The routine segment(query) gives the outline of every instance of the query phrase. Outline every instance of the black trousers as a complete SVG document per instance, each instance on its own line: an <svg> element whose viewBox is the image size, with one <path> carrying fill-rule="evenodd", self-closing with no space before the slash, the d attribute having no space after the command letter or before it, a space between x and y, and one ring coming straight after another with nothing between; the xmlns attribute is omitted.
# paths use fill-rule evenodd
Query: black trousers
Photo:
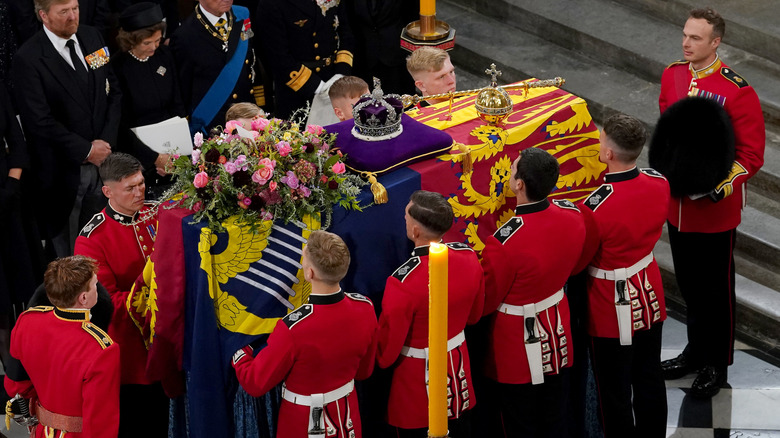
<svg viewBox="0 0 780 438"><path fill-rule="evenodd" d="M677 282L687 308L687 326L688 342L684 354L694 367L713 366L724 369L733 363L735 316L735 274L733 250L736 238L736 229L718 233L701 233L679 232L676 227L668 224L669 234Z"/></svg>
<svg viewBox="0 0 780 438"><path fill-rule="evenodd" d="M521 437L526 438L558 438L567 436L567 424L564 417L567 396L564 381L566 377L562 374L544 376L544 383L536 385L530 384L497 384L498 398L501 404L500 408L504 437L509 438ZM569 371L563 370L564 374Z"/></svg>
<svg viewBox="0 0 780 438"><path fill-rule="evenodd" d="M666 387L661 373L660 358L662 339L662 323L656 323L648 330L635 332L630 346L621 346L619 339L592 337L591 342L592 363L598 390L600 407L599 411L605 437L666 437L667 412Z"/></svg>
<svg viewBox="0 0 780 438"><path fill-rule="evenodd" d="M159 381L150 385L126 384L120 386L120 411L119 438L139 437L150 438L156 437L167 438L168 434L168 423L170 400L164 392Z"/></svg>
<svg viewBox="0 0 780 438"><path fill-rule="evenodd" d="M471 410L462 413L460 417L452 420L448 420L448 438L469 438L472 436L471 421ZM428 428L406 429L395 427L395 432L390 436L397 438L428 438ZM364 433L367 437L369 435Z"/></svg>

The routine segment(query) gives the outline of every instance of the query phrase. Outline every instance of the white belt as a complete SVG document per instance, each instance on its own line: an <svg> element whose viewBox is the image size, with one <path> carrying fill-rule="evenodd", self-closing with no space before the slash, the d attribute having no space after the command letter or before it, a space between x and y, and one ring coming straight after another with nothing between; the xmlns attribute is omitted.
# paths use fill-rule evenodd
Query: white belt
<svg viewBox="0 0 780 438"><path fill-rule="evenodd" d="M314 394L307 396L298 394L288 389L284 383L282 387L282 398L287 401L298 405L309 406L310 410L308 432L309 438L324 438L326 433L325 414L324 409L326 405L348 396L354 390L354 380L351 380L344 385L336 389L326 393ZM332 429L332 425L328 424L328 429Z"/></svg>
<svg viewBox="0 0 780 438"><path fill-rule="evenodd" d="M628 268L621 268L609 271L600 269L593 266L588 266L588 274L596 278L615 281L615 304L619 333L620 345L632 345L632 328L633 322L631 302L627 286L628 279L645 269L655 259L652 252Z"/></svg>
<svg viewBox="0 0 780 438"><path fill-rule="evenodd" d="M561 289L549 297L534 304L534 310L529 312L532 316L553 306L560 302L564 294L563 289ZM528 305L523 306L513 305L505 303L501 303L497 310L502 313L519 316L524 316L525 314L524 308L528 307Z"/></svg>
<svg viewBox="0 0 780 438"><path fill-rule="evenodd" d="M306 396L298 394L288 389L285 384L283 384L282 391L282 398L292 403L305 406L311 406L312 402L312 397L320 395L323 397L323 402L326 404L336 401L350 394L354 388L354 380L351 380L344 385L336 389L323 394L314 394L310 396Z"/></svg>
<svg viewBox="0 0 780 438"><path fill-rule="evenodd" d="M588 274L596 278L609 280L624 279L630 278L645 269L653 260L653 252L649 254L633 265L625 269L605 270L600 269L593 266L588 266ZM623 273L618 271L626 271Z"/></svg>
<svg viewBox="0 0 780 438"><path fill-rule="evenodd" d="M524 334L526 355L529 366L532 384L540 384L544 382L544 373L542 361L542 352L538 329L536 322L536 315L545 310L558 304L564 296L564 291L561 289L550 296L536 303L532 303L521 306L504 303L500 304L497 310L502 313L511 315L524 317ZM560 326L560 317L557 317L558 323Z"/></svg>
<svg viewBox="0 0 780 438"><path fill-rule="evenodd" d="M407 346L403 346L401 350L401 354L408 357L422 359L428 359L428 348L415 348ZM465 340L465 335L463 331L462 331L452 338L448 340L447 345L447 351L451 351L456 348L460 346Z"/></svg>

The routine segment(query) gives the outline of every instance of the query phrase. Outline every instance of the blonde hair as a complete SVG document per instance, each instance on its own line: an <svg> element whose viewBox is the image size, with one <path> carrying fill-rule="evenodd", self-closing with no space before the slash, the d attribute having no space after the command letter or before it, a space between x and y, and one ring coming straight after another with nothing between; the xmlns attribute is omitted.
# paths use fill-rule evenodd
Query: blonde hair
<svg viewBox="0 0 780 438"><path fill-rule="evenodd" d="M255 104L247 102L233 103L227 111L225 116L227 121L236 120L240 118L252 119L258 116L264 117L266 114L262 109Z"/></svg>
<svg viewBox="0 0 780 438"><path fill-rule="evenodd" d="M324 281L332 283L338 283L346 274L348 270L350 262L350 255L349 250L345 243L338 235L324 231L319 230L311 232L304 250L307 251L308 259L317 272Z"/></svg>
<svg viewBox="0 0 780 438"><path fill-rule="evenodd" d="M449 58L449 54L444 50L432 47L423 46L412 53L406 60L406 68L413 77L418 73L427 72L434 72L442 69L445 61Z"/></svg>
<svg viewBox="0 0 780 438"><path fill-rule="evenodd" d="M345 76L335 81L331 86L328 93L329 97L332 101L339 98L347 98L351 99L359 97L368 90L368 84L361 78L354 76Z"/></svg>

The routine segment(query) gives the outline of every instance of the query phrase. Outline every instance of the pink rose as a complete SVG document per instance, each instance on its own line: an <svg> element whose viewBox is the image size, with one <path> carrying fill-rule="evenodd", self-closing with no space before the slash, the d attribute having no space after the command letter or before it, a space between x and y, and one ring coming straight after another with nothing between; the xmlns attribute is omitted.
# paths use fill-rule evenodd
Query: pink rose
<svg viewBox="0 0 780 438"><path fill-rule="evenodd" d="M199 162L201 154L201 150L199 149L194 149L192 155L192 161L193 165L197 165L198 161Z"/></svg>
<svg viewBox="0 0 780 438"><path fill-rule="evenodd" d="M259 118L253 119L251 123L251 129L254 131L263 131L269 124L270 122L265 118L261 117Z"/></svg>
<svg viewBox="0 0 780 438"><path fill-rule="evenodd" d="M252 202L250 197L244 197L242 201L244 205L248 206L251 205Z"/></svg>
<svg viewBox="0 0 780 438"><path fill-rule="evenodd" d="M194 134L194 139L193 137L194 142L194 146L199 148L202 146L203 142L203 133L199 132L198 132Z"/></svg>
<svg viewBox="0 0 780 438"><path fill-rule="evenodd" d="M235 120L231 120L226 123L225 128L225 132L230 133L231 133L238 127L243 125L239 122Z"/></svg>
<svg viewBox="0 0 780 438"><path fill-rule="evenodd" d="M223 166L226 172L232 175L233 174L238 170L238 165L237 167L236 163L230 161L226 163L225 162Z"/></svg>
<svg viewBox="0 0 780 438"><path fill-rule="evenodd" d="M309 197L311 194L311 190L307 187L304 185L300 185L298 189L299 193L303 196L305 197Z"/></svg>
<svg viewBox="0 0 780 438"><path fill-rule="evenodd" d="M292 150L292 148L289 143L290 142L284 141L280 141L275 145L280 155L284 157L288 156Z"/></svg>
<svg viewBox="0 0 780 438"><path fill-rule="evenodd" d="M202 201L198 201L193 205L192 210L196 212L200 211L202 207Z"/></svg>
<svg viewBox="0 0 780 438"><path fill-rule="evenodd" d="M280 182L287 184L290 188L295 189L297 189L299 185L299 180L295 174L291 171L287 171L286 176L280 178Z"/></svg>
<svg viewBox="0 0 780 438"><path fill-rule="evenodd" d="M318 136L324 132L324 128L322 126L311 124L312 125L307 125L306 130L307 133L310 133L316 136Z"/></svg>
<svg viewBox="0 0 780 438"><path fill-rule="evenodd" d="M269 180L261 175L261 170L263 170L264 169L259 169L252 174L252 181L260 185L264 185Z"/></svg>
<svg viewBox="0 0 780 438"><path fill-rule="evenodd" d="M269 184L269 188L271 191L275 191L277 188L277 183L274 181L270 181Z"/></svg>
<svg viewBox="0 0 780 438"><path fill-rule="evenodd" d="M272 169L273 170L274 169L276 165L276 161L268 158L263 158L259 160L258 164L262 167L267 167Z"/></svg>
<svg viewBox="0 0 780 438"><path fill-rule="evenodd" d="M209 178L206 172L201 172L197 174L196 174L193 181L193 185L197 188L201 188L205 187L208 183L209 182Z"/></svg>
<svg viewBox="0 0 780 438"><path fill-rule="evenodd" d="M336 162L332 167L333 172L337 174L342 174L346 171L344 163L340 162Z"/></svg>

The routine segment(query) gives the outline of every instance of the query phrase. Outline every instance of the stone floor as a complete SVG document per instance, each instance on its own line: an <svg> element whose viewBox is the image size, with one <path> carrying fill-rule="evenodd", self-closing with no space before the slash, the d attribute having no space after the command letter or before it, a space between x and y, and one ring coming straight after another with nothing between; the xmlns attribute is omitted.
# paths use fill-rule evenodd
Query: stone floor
<svg viewBox="0 0 780 438"><path fill-rule="evenodd" d="M743 437L780 438L780 368L776 360L769 358L762 359L762 353L742 343L737 343L734 365L729 368L729 388L725 388L711 400L702 401L691 397L687 394L694 377L667 382L667 395L669 407L667 426L667 437L682 438L712 438ZM685 324L669 317L664 327L662 359L672 358L679 354L685 346L686 339ZM28 436L25 430L13 423L10 431L2 431L10 438L23 438Z"/></svg>

